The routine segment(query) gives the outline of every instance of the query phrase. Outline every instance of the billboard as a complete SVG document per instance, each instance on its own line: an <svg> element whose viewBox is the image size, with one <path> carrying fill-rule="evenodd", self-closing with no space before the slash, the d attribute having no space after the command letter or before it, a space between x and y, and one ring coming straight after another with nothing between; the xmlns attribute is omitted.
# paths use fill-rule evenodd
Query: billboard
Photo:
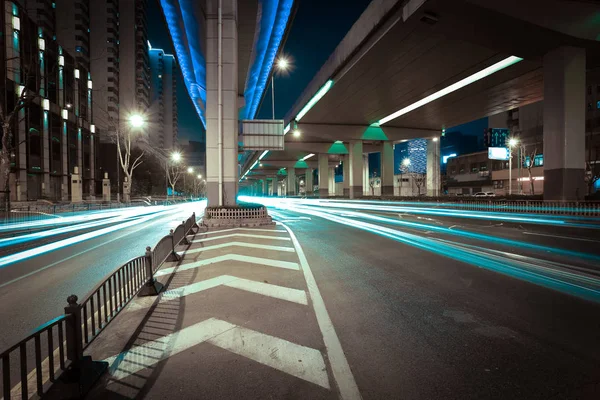
<svg viewBox="0 0 600 400"><path fill-rule="evenodd" d="M488 158L494 160L508 160L509 158L509 149L505 147L489 147L488 150Z"/></svg>

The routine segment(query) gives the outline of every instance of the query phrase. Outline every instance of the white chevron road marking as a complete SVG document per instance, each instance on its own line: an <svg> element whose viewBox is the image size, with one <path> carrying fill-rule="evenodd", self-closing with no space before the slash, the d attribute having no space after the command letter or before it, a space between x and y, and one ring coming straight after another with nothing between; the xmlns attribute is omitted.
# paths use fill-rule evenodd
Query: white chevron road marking
<svg viewBox="0 0 600 400"><path fill-rule="evenodd" d="M163 360L180 353L200 343L206 342L275 369L328 389L330 388L324 360L320 351L242 327L215 318L211 318L155 340L136 347L105 360L109 363L109 371L114 378L120 380L154 365Z"/></svg>
<svg viewBox="0 0 600 400"><path fill-rule="evenodd" d="M229 238L234 237L243 237L274 240L279 240L290 241L290 238L286 237L271 236L265 235L248 234L242 233L235 233L226 235L210 237L206 238L193 240L192 243L198 243L216 240Z"/></svg>
<svg viewBox="0 0 600 400"><path fill-rule="evenodd" d="M225 243L209 246L196 248L187 250L179 253L184 255L207 251L229 247L235 246L259 249L279 251L288 252L295 252L294 247L286 247L278 246L264 245L242 242L228 242L230 243Z"/></svg>
<svg viewBox="0 0 600 400"><path fill-rule="evenodd" d="M300 268L298 263L285 261L274 260L265 258L249 256L237 254L228 254L190 263L183 264L177 267L165 268L160 270L155 273L155 277L167 275L173 273L201 267L221 262L230 261L235 261L279 268L294 270L299 270Z"/></svg>
<svg viewBox="0 0 600 400"><path fill-rule="evenodd" d="M167 291L162 294L161 301L167 301L197 293L220 286L225 286L242 290L303 305L308 305L306 292L305 291L251 280L228 275L222 275L220 276Z"/></svg>

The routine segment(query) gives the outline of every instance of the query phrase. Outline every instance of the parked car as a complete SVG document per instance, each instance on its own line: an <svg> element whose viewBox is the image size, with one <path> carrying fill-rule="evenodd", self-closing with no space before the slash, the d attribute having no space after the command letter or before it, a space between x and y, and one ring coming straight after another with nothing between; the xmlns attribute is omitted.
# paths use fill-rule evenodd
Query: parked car
<svg viewBox="0 0 600 400"><path fill-rule="evenodd" d="M487 196L486 192L478 192L473 195L475 197L487 197Z"/></svg>
<svg viewBox="0 0 600 400"><path fill-rule="evenodd" d="M497 195L493 192L486 192L486 197L494 197Z"/></svg>

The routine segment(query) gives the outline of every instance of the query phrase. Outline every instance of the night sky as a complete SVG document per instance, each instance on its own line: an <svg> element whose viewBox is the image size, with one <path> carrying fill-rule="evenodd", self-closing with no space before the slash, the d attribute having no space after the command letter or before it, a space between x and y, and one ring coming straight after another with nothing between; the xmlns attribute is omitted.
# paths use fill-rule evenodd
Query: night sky
<svg viewBox="0 0 600 400"><path fill-rule="evenodd" d="M291 108L302 92L368 5L371 0L295 0L300 2L290 33L282 51L293 63L293 68L288 74L275 77L275 106L276 118L282 118ZM205 133L183 82L183 78L179 72L177 84L179 131L180 144L189 140L203 141ZM168 53L174 54L169 34L157 1L150 1L148 10L149 39L153 47L161 48ZM456 130L468 135L480 135L487 126L487 117L486 118L446 130L450 132ZM270 86L268 86L264 100L256 118L271 118L271 105Z"/></svg>

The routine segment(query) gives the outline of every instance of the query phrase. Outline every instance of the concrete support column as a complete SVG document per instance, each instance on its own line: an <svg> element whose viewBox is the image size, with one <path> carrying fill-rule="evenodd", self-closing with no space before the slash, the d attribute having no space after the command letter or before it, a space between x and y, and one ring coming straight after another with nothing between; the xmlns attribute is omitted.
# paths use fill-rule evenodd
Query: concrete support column
<svg viewBox="0 0 600 400"><path fill-rule="evenodd" d="M363 173L364 164L363 159L363 144L361 140L357 140L355 141L350 141L349 145L348 166L348 180L349 196L351 199L355 198L359 198L363 196L363 187L365 183ZM344 175L344 181L346 178ZM345 175L345 168L344 173Z"/></svg>
<svg viewBox="0 0 600 400"><path fill-rule="evenodd" d="M231 205L236 203L238 175L238 109L237 105L238 95L238 66L237 51L238 47L237 16L237 0L222 0L222 78L221 82L222 104L222 123L221 128L222 144L221 163L219 163L219 123L218 116L219 112L218 91L219 84L218 57L218 0L206 0L206 68L207 94L206 109L207 139L206 164L208 205L213 206L221 204ZM218 198L221 188L222 198ZM218 183L220 174L222 181Z"/></svg>
<svg viewBox="0 0 600 400"><path fill-rule="evenodd" d="M349 197L350 195L349 173L349 168L350 164L349 159L349 155L344 155L343 158L343 193L342 193L344 197Z"/></svg>
<svg viewBox="0 0 600 400"><path fill-rule="evenodd" d="M335 167L329 167L328 177L329 189L329 196L335 196L336 194L335 172Z"/></svg>
<svg viewBox="0 0 600 400"><path fill-rule="evenodd" d="M363 189L363 193L364 195L371 196L372 194L370 186L370 178L369 169L368 154L364 154L362 155L363 163L363 168L362 173L364 182Z"/></svg>
<svg viewBox="0 0 600 400"><path fill-rule="evenodd" d="M313 173L313 169L311 168L307 168L306 170L305 179L305 183L306 195L308 196L312 196L314 191Z"/></svg>
<svg viewBox="0 0 600 400"><path fill-rule="evenodd" d="M262 191L261 195L264 196L266 196L268 192L268 185L267 178L264 178L262 181Z"/></svg>
<svg viewBox="0 0 600 400"><path fill-rule="evenodd" d="M543 59L544 77L543 135L544 149L544 200L579 200L584 198L586 191L584 179L585 175L585 108L586 58L585 49L570 47L560 47L546 54Z"/></svg>
<svg viewBox="0 0 600 400"><path fill-rule="evenodd" d="M289 196L295 196L297 192L296 189L296 177L295 168L292 167L287 169L287 175L286 194Z"/></svg>
<svg viewBox="0 0 600 400"><path fill-rule="evenodd" d="M319 192L319 197L329 197L329 192L329 159L328 154L324 153L318 153L318 170Z"/></svg>
<svg viewBox="0 0 600 400"><path fill-rule="evenodd" d="M384 141L381 145L381 196L393 196L394 192L394 155L393 142L389 141Z"/></svg>
<svg viewBox="0 0 600 400"><path fill-rule="evenodd" d="M426 180L427 196L436 197L440 195L441 182L440 167L440 140L433 140L429 139L427 142L427 165Z"/></svg>

